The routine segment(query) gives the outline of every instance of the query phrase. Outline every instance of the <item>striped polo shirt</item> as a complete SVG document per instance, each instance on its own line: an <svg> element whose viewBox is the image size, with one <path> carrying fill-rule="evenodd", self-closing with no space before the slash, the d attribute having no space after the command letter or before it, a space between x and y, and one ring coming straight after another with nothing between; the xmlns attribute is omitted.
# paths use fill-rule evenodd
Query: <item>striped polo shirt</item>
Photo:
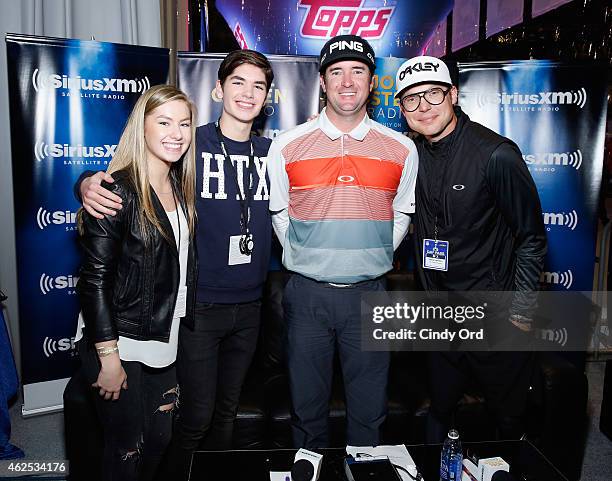
<svg viewBox="0 0 612 481"><path fill-rule="evenodd" d="M362 122L349 133L344 134L332 124L324 110L317 119L285 132L274 140L268 155L268 172L270 180L270 210L274 212L288 208L289 224L284 241L283 262L286 268L315 280L336 283L354 283L378 277L392 268L394 210L408 214L414 212L414 193L418 163L416 148L412 140L364 116Z"/></svg>

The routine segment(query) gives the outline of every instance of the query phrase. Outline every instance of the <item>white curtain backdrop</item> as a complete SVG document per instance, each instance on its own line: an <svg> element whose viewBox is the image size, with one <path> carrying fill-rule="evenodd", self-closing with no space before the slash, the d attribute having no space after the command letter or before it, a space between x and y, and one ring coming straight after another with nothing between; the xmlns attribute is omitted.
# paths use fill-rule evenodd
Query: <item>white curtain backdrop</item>
<svg viewBox="0 0 612 481"><path fill-rule="evenodd" d="M161 46L160 13L160 0L0 0L0 31L1 35L0 56L0 288L8 297L5 313L12 339L18 367L20 371L20 361L15 243L12 175L10 141L10 133L5 36L7 32L88 40L93 37L99 41L154 46Z"/></svg>

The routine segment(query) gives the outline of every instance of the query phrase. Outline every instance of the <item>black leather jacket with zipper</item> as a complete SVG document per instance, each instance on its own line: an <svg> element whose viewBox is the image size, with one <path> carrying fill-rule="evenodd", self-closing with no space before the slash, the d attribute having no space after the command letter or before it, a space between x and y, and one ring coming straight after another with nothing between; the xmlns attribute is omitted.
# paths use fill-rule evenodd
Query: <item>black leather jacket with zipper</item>
<svg viewBox="0 0 612 481"><path fill-rule="evenodd" d="M162 235L157 229L149 225L150 236L147 243L143 237L139 218L140 204L136 191L126 171L113 172L114 183L102 185L123 199L123 208L117 211L117 215L97 219L83 211L80 243L84 254L77 289L85 322L87 340L94 343L118 338L119 335L139 340L152 340L168 342L179 286L179 256L171 225L159 199L151 188L153 205L166 236ZM195 287L197 279L197 259L194 242L190 242L186 274L187 296L186 318L192 318L195 304ZM180 202L185 212L184 203L181 197ZM180 235L190 235L186 232Z"/></svg>

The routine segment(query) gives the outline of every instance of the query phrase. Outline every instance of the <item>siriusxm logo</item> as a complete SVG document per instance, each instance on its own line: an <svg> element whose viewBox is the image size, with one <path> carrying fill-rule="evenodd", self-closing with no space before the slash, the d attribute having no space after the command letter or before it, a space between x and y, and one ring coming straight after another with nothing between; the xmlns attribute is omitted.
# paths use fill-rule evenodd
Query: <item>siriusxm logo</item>
<svg viewBox="0 0 612 481"><path fill-rule="evenodd" d="M568 338L568 334L566 328L559 329L536 329L534 334L536 338L541 339L545 341L552 342L564 346L566 345Z"/></svg>
<svg viewBox="0 0 612 481"><path fill-rule="evenodd" d="M63 338L56 340L52 338L46 337L43 341L43 352L47 358L58 352L65 352L75 350L75 338Z"/></svg>
<svg viewBox="0 0 612 481"><path fill-rule="evenodd" d="M564 272L542 272L540 276L540 282L546 284L560 285L569 290L573 282L573 275L571 270Z"/></svg>
<svg viewBox="0 0 612 481"><path fill-rule="evenodd" d="M61 290L66 289L73 289L76 287L78 280L78 276L68 275L62 275L55 277L51 277L44 273L42 273L39 282L39 286L41 291L44 296L55 289Z"/></svg>
<svg viewBox="0 0 612 481"><path fill-rule="evenodd" d="M580 149L572 152L540 153L527 154L522 156L526 164L538 166L570 166L577 170L581 168L583 157Z"/></svg>
<svg viewBox="0 0 612 481"><path fill-rule="evenodd" d="M36 219L38 226L41 230L52 224L58 225L71 224L76 224L76 212L66 211L56 211L50 212L40 206L36 215Z"/></svg>
<svg viewBox="0 0 612 481"><path fill-rule="evenodd" d="M484 107L488 104L493 104L507 106L516 106L527 105L531 106L554 105L575 105L582 109L585 105L587 100L587 95L584 87L576 91L561 91L553 92L549 91L530 94L501 92L478 94L477 103L480 108Z"/></svg>
<svg viewBox="0 0 612 481"><path fill-rule="evenodd" d="M101 92L122 93L142 93L151 87L148 77L131 79L111 78L104 77L100 79L92 79L79 76L71 77L70 76L56 73L48 73L44 74L35 68L31 77L32 84L36 92L47 89L66 90L75 90Z"/></svg>
<svg viewBox="0 0 612 481"><path fill-rule="evenodd" d="M574 231L578 223L579 218L575 210L570 211L572 212L566 213L543 213L543 220L545 225L553 225L564 226Z"/></svg>
<svg viewBox="0 0 612 481"><path fill-rule="evenodd" d="M37 141L34 147L34 153L36 160L40 162L49 157L54 158L113 158L117 144L106 144L102 146L85 146L81 144L73 145L56 143L48 144L43 141Z"/></svg>

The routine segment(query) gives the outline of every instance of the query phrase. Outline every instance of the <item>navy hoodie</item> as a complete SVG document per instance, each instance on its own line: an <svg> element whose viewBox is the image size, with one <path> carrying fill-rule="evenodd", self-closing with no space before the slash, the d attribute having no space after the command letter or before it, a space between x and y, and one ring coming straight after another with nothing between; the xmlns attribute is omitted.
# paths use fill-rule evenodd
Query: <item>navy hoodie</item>
<svg viewBox="0 0 612 481"><path fill-rule="evenodd" d="M228 265L230 236L241 235L240 218L241 208L238 198L235 171L227 166L217 135L214 122L197 128L196 135L196 199L197 219L196 236L199 259L199 272L197 294L197 303L240 303L253 301L261 298L269 264L272 227L268 208L269 198L269 186L266 165L270 139L255 136L251 138L253 144L255 165L250 168L252 176L250 180L251 190L249 231L253 234L254 247L249 264ZM238 176L244 175L245 181L249 170L250 141L238 142L224 137L223 141L233 165L237 167Z"/></svg>

